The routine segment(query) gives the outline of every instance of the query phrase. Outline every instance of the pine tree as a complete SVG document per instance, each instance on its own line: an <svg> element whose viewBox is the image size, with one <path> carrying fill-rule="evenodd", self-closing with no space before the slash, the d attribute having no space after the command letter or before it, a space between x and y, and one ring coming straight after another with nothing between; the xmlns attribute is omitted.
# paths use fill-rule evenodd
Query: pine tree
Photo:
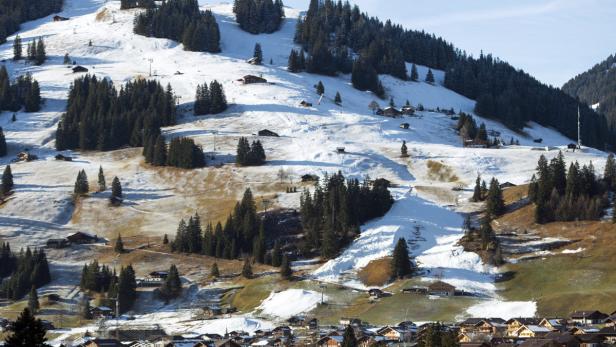
<svg viewBox="0 0 616 347"><path fill-rule="evenodd" d="M119 310L121 314L129 310L133 305L137 297L136 284L135 272L131 265L130 265L121 269L117 284L115 284L116 288L114 290L116 294L119 301Z"/></svg>
<svg viewBox="0 0 616 347"><path fill-rule="evenodd" d="M479 174L476 179L475 185L472 198L471 200L474 202L478 202L483 200L481 184L481 177Z"/></svg>
<svg viewBox="0 0 616 347"><path fill-rule="evenodd" d="M0 127L0 157L6 156L7 154L7 146L5 136L2 127Z"/></svg>
<svg viewBox="0 0 616 347"><path fill-rule="evenodd" d="M167 234L164 234L163 239L163 244L165 245L169 244L169 240Z"/></svg>
<svg viewBox="0 0 616 347"><path fill-rule="evenodd" d="M317 85L316 86L316 93L319 95L323 95L325 92L325 88L322 82L323 81L319 81Z"/></svg>
<svg viewBox="0 0 616 347"><path fill-rule="evenodd" d="M412 81L417 82L419 79L419 75L417 70L417 66L414 64L412 64L411 75L410 77Z"/></svg>
<svg viewBox="0 0 616 347"><path fill-rule="evenodd" d="M341 347L356 347L359 345L358 344L353 327L352 328L349 324L345 329L342 342Z"/></svg>
<svg viewBox="0 0 616 347"><path fill-rule="evenodd" d="M401 148L401 156L404 157L408 157L408 149L406 145L406 141L403 140L403 142Z"/></svg>
<svg viewBox="0 0 616 347"><path fill-rule="evenodd" d="M613 153L609 153L604 170L604 175L603 177L605 182L610 190L616 191L616 161ZM0 152L0 156L2 156L1 151ZM1 135L1 128L0 133Z"/></svg>
<svg viewBox="0 0 616 347"><path fill-rule="evenodd" d="M296 73L301 71L302 69L300 66L299 60L299 56L296 50L292 49L289 56L287 65L287 69L289 72Z"/></svg>
<svg viewBox="0 0 616 347"><path fill-rule="evenodd" d="M435 81L433 73L431 69L429 69L427 73L425 81L429 83L434 83Z"/></svg>
<svg viewBox="0 0 616 347"><path fill-rule="evenodd" d="M396 106L394 100L393 96L392 98L391 96L389 102L389 107L395 108L394 107Z"/></svg>
<svg viewBox="0 0 616 347"><path fill-rule="evenodd" d="M216 278L220 277L220 272L217 264L215 261L212 266L210 271L210 275L212 278Z"/></svg>
<svg viewBox="0 0 616 347"><path fill-rule="evenodd" d="M46 58L45 44L42 38L39 38L38 42L36 44L35 52L35 56L34 60L36 65L41 65L45 62Z"/></svg>
<svg viewBox="0 0 616 347"><path fill-rule="evenodd" d="M493 218L502 215L505 211L505 206L502 191L499 184L498 180L492 177L486 199L486 213Z"/></svg>
<svg viewBox="0 0 616 347"><path fill-rule="evenodd" d="M271 265L275 267L280 267L282 263L282 252L280 244L278 240L277 239L274 243L274 247L273 247L271 259L272 259L272 263Z"/></svg>
<svg viewBox="0 0 616 347"><path fill-rule="evenodd" d="M102 166L99 166L98 181L98 191L101 192L105 191L107 187L106 186L106 182Z"/></svg>
<svg viewBox="0 0 616 347"><path fill-rule="evenodd" d="M167 162L167 146L164 137L161 135L159 135L156 140L154 150L152 165L159 166L165 166Z"/></svg>
<svg viewBox="0 0 616 347"><path fill-rule="evenodd" d="M66 65L71 65L71 61L70 57L68 53L65 53L63 60L63 64Z"/></svg>
<svg viewBox="0 0 616 347"><path fill-rule="evenodd" d="M12 333L5 339L5 347L23 347L27 346L38 347L50 347L46 342L46 331L41 320L34 317L28 308L25 308L15 322L10 326L9 331Z"/></svg>
<svg viewBox="0 0 616 347"><path fill-rule="evenodd" d="M261 46L259 43L256 43L254 49L253 57L256 65L261 65L263 61L263 54Z"/></svg>
<svg viewBox="0 0 616 347"><path fill-rule="evenodd" d="M341 105L342 101L341 96L339 92L336 92L335 98L334 101L337 105Z"/></svg>
<svg viewBox="0 0 616 347"><path fill-rule="evenodd" d="M247 279L251 279L253 276L252 267L250 261L248 257L246 257L244 263L242 270L242 276Z"/></svg>
<svg viewBox="0 0 616 347"><path fill-rule="evenodd" d="M39 311L40 306L37 293L35 286L32 286L28 297L28 307L30 311L34 314L35 314Z"/></svg>
<svg viewBox="0 0 616 347"><path fill-rule="evenodd" d="M13 45L13 51L14 57L13 55L13 60L18 61L16 60L20 60L23 58L22 53L22 43L21 39L19 35L18 34L15 38Z"/></svg>
<svg viewBox="0 0 616 347"><path fill-rule="evenodd" d="M11 118L11 122L15 122L17 120L16 115L14 112Z"/></svg>
<svg viewBox="0 0 616 347"><path fill-rule="evenodd" d="M290 262L287 255L286 254L282 256L282 261L280 269L280 273L281 277L287 280L291 279L293 275L293 272L290 265Z"/></svg>
<svg viewBox="0 0 616 347"><path fill-rule="evenodd" d="M89 191L89 186L87 176L85 172L85 170L81 170L78 174L75 182L74 189L74 194L77 195L83 195L88 193Z"/></svg>
<svg viewBox="0 0 616 347"><path fill-rule="evenodd" d="M160 292L164 300L170 300L176 298L181 294L182 290L182 286L180 277L176 266L171 264L167 277L160 288Z"/></svg>
<svg viewBox="0 0 616 347"><path fill-rule="evenodd" d="M119 233L115 243L114 250L117 253L124 253L125 249L124 248L123 242L120 234Z"/></svg>
<svg viewBox="0 0 616 347"><path fill-rule="evenodd" d="M413 274L413 270L411 261L408 253L408 249L405 238L400 238L397 242L393 252L392 259L392 273L395 278L403 278L406 276Z"/></svg>
<svg viewBox="0 0 616 347"><path fill-rule="evenodd" d="M1 187L0 195L5 195L11 191L12 190L14 185L12 171L10 165L7 165L4 170L2 176L1 183Z"/></svg>
<svg viewBox="0 0 616 347"><path fill-rule="evenodd" d="M118 204L122 202L123 195L122 190L121 184L117 176L113 178L112 185L112 191L110 197L110 202L113 204Z"/></svg>

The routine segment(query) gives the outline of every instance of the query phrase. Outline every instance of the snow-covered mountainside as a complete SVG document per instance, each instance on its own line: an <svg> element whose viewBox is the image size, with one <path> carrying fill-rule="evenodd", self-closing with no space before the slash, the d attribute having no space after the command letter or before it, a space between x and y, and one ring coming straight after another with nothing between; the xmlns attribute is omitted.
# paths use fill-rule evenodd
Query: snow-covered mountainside
<svg viewBox="0 0 616 347"><path fill-rule="evenodd" d="M251 187L257 196L272 196L276 207L299 207L299 194L285 194L271 189L281 168L297 183L301 175L341 172L348 178L383 177L394 183L395 206L383 217L365 224L359 237L340 256L313 269L313 280L344 284L356 288L364 288L355 273L371 261L390 255L398 238L405 237L427 281L437 277L466 290L493 300L459 314L480 315L500 299L493 280L498 269L484 264L478 255L464 251L456 242L462 237L460 212L472 209L467 202L476 174L518 184L529 181L541 153L551 158L573 141L537 124L529 124L523 134L512 132L497 122L477 117L488 129L500 132L503 139L516 138L521 144L498 149L464 148L453 127L456 122L441 112L423 111L412 117L395 119L374 115L367 106L376 96L352 88L349 75L330 77L286 71L287 58L291 49L298 10L285 8L287 18L281 30L270 35L251 35L237 28L230 3L202 6L213 11L220 26L222 54L187 52L177 42L134 35L131 28L136 10L120 11L118 1L90 0L67 0L62 15L71 19L54 23L50 17L24 24L19 34L24 42L44 35L49 59L42 67L11 61L13 36L0 49L0 56L12 76L30 72L40 83L45 103L40 113L16 113L17 122L11 122L11 112L0 113L0 123L7 137L10 155L0 159L2 166L26 148L40 157L38 161L14 163L15 195L0 208L0 238L15 246L43 246L46 240L80 230L106 237L146 235L159 238L164 234L174 235L178 220L198 211L204 220L219 218L229 212L216 203L225 199L236 201L246 187ZM73 162L55 161L54 133L65 106L70 83L78 76L61 63L65 52L95 75L112 79L117 86L140 76L148 76L151 61L154 78L164 85L170 83L179 100L181 114L178 125L162 129L166 138L189 136L225 165L187 171L154 168L144 164L140 149L127 149L110 152L65 152L74 158ZM442 87L443 71L435 71L436 83L408 82L381 75L386 91L401 106L407 99L414 105L422 104L426 109L451 109L472 113L475 102ZM101 165L109 177L119 176L125 193L125 206L109 210L106 193L96 193L74 207L70 200L77 171L84 169L92 182ZM231 107L221 115L196 117L190 111L197 85L216 79L223 84ZM242 169L233 165L238 136L252 137L262 128L277 132L281 137L261 138L267 154L267 165ZM279 293L268 298L261 307L268 315L282 317L312 309L321 297L313 291ZM78 250L60 255L50 254L54 289L78 286L78 272L88 257ZM566 154L567 161L593 162L598 171L603 169L605 153L587 149ZM493 316L534 315L534 301L510 303ZM258 67L246 63L256 42L262 45L266 64ZM270 83L244 86L236 80L247 74L262 75ZM444 179L428 170L429 161L440 162L452 172ZM239 317L236 325L256 329L264 323ZM223 332L228 325L212 322L198 331ZM325 96L319 105L314 86L321 80L325 87ZM400 158L402 140L408 143L410 158ZM164 312L143 316L156 321L173 313ZM278 301L297 300L296 306L279 308ZM341 107L332 102L337 91L343 96ZM308 108L298 106L303 99L315 105ZM420 81L429 69L419 66ZM399 128L402 122L410 123L409 130ZM343 154L336 153L336 147L346 147ZM55 276L75 270L75 275ZM542 137L541 147L532 141Z"/></svg>

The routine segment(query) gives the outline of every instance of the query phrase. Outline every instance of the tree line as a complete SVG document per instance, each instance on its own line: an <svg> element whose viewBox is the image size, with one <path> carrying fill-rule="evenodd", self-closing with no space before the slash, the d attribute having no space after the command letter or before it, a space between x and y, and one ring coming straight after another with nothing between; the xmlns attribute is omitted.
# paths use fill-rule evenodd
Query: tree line
<svg viewBox="0 0 616 347"><path fill-rule="evenodd" d="M96 260L85 265L82 270L80 282L80 288L85 291L94 292L104 294L109 307L115 307L115 300L118 300L119 312L122 313L129 311L132 307L137 298L135 271L131 265L121 268L119 275L116 274L115 270L112 271L109 267L104 265L100 266Z"/></svg>
<svg viewBox="0 0 616 347"><path fill-rule="evenodd" d="M321 184L317 185L313 193L306 190L302 193L300 204L301 223L305 232L307 247L320 250L322 257L329 259L335 257L353 238L359 234L359 227L368 220L382 216L393 206L393 199L388 189L389 182L383 179L378 179L370 184L365 180L361 185L357 179L346 180L340 171L332 176L326 176Z"/></svg>
<svg viewBox="0 0 616 347"><path fill-rule="evenodd" d="M34 39L28 43L27 48L27 60L32 62L36 65L41 65L47 60L45 44L43 38L39 37L38 40ZM13 60L16 61L23 59L23 46L22 41L19 35L17 35L14 41L13 46Z"/></svg>
<svg viewBox="0 0 616 347"><path fill-rule="evenodd" d="M220 33L218 25L214 16L211 11L200 11L197 0L170 0L163 1L161 5L157 7L149 8L144 12L136 16L134 23L134 32L137 34L150 37L165 38L180 42L184 45L184 49L188 51L192 51L216 53L220 52Z"/></svg>
<svg viewBox="0 0 616 347"><path fill-rule="evenodd" d="M265 151L260 141L260 140L253 141L251 145L248 140L248 139L244 137L239 138L236 153L236 163L241 166L257 166L265 164L266 156Z"/></svg>
<svg viewBox="0 0 616 347"><path fill-rule="evenodd" d="M39 288L51 281L49 266L46 255L43 249L36 249L33 251L28 247L24 252L23 248L18 254L12 253L9 243L3 243L0 249L0 297L17 300L29 293L32 287Z"/></svg>
<svg viewBox="0 0 616 347"><path fill-rule="evenodd" d="M18 111L23 107L25 112L39 112L42 101L40 94L40 90L39 83L29 74L20 76L13 82L11 82L10 77L6 68L3 64L0 68L0 112L6 110L14 112Z"/></svg>
<svg viewBox="0 0 616 347"><path fill-rule="evenodd" d="M273 33L279 29L285 17L282 0L235 0L233 7L237 22L242 30L246 31L253 34L268 33Z"/></svg>
<svg viewBox="0 0 616 347"><path fill-rule="evenodd" d="M98 78L92 75L87 75L75 80L70 89L67 104L67 111L63 114L56 133L56 149L111 150L126 146L139 147L157 138L160 133L160 127L175 124L176 111L173 92L169 84L165 90L157 81L141 79L129 82L118 91L110 80Z"/></svg>
<svg viewBox="0 0 616 347"><path fill-rule="evenodd" d="M577 161L570 164L567 171L563 153L559 152L557 156L549 161L542 154L538 161L536 172L531 179L528 192L529 199L536 205L535 214L535 222L540 223L546 223L554 221L598 220L603 214L605 208L609 205L608 191L614 188L613 177L616 177L616 172L613 155L609 157L604 179L598 179L592 162L581 167Z"/></svg>
<svg viewBox="0 0 616 347"><path fill-rule="evenodd" d="M223 85L215 80L210 83L209 89L207 83L201 85L197 85L194 107L194 114L196 115L217 114L223 112L228 107Z"/></svg>
<svg viewBox="0 0 616 347"><path fill-rule="evenodd" d="M120 9L125 10L123 9L144 8L154 8L155 4L154 0L121 0L120 5L121 3Z"/></svg>
<svg viewBox="0 0 616 347"><path fill-rule="evenodd" d="M21 23L47 16L50 14L61 11L63 4L63 0L0 0L0 44L5 43L8 36L9 36L18 31Z"/></svg>

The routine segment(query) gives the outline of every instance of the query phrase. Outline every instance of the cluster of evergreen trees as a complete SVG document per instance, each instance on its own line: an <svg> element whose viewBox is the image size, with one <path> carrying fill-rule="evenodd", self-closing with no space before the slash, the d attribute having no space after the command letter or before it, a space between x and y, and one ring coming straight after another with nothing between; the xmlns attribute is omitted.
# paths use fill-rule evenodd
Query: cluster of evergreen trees
<svg viewBox="0 0 616 347"><path fill-rule="evenodd" d="M119 276L107 266L100 266L96 260L91 263L83 266L80 283L81 290L102 293L106 293L106 297L109 302L108 307L116 307L114 300L118 300L119 312L122 313L129 311L132 307L137 297L135 272L131 265L121 268Z"/></svg>
<svg viewBox="0 0 616 347"><path fill-rule="evenodd" d="M306 237L307 246L314 249L320 249L323 258L332 258L359 233L359 226L371 219L382 216L389 210L393 203L388 187L389 182L382 179L375 180L371 185L365 182L361 185L357 179L346 180L340 171L332 176L326 176L320 185L317 185L313 194L306 190L302 193L300 206L301 221Z"/></svg>
<svg viewBox="0 0 616 347"><path fill-rule="evenodd" d="M362 91L369 90L382 99L385 95L385 91L383 86L380 80L379 80L377 71L367 60L360 58L353 63L352 72L352 83L355 88Z"/></svg>
<svg viewBox="0 0 616 347"><path fill-rule="evenodd" d="M50 347L47 343L46 333L46 329L42 321L34 316L32 311L26 306L15 322L8 327L9 335L5 338L4 346L11 347L25 346Z"/></svg>
<svg viewBox="0 0 616 347"><path fill-rule="evenodd" d="M397 243L393 251L391 264L392 276L395 278L403 278L412 275L415 271L414 265L411 261L409 254L407 243L405 238L400 238Z"/></svg>
<svg viewBox="0 0 616 347"><path fill-rule="evenodd" d="M608 144L613 146L616 142L616 137L609 128L605 117L596 113L586 105L581 105L578 101L561 90L541 83L534 78L522 71L515 68L507 63L494 58L490 55L481 55L477 59L462 55L450 64L446 71L445 82L446 87L472 99L476 100L475 113L481 116L496 119L515 130L521 130L528 121L534 121L542 125L553 127L568 137L577 138L577 110L580 105L582 129L582 137L586 145L602 149Z"/></svg>
<svg viewBox="0 0 616 347"><path fill-rule="evenodd" d="M151 137L149 141L145 145L143 151L146 162L156 166L170 166L187 169L200 168L206 165L205 157L201 147L195 144L193 139L182 137L172 139L167 149L163 135L159 135L155 140Z"/></svg>
<svg viewBox="0 0 616 347"><path fill-rule="evenodd" d="M434 323L430 323L426 329L422 333L417 342L417 347L458 347L461 345L458 341L457 333L453 330L445 326L438 322Z"/></svg>
<svg viewBox="0 0 616 347"><path fill-rule="evenodd" d="M20 110L23 106L26 112L36 112L40 110L41 100L39 83L29 74L19 76L12 84L5 66L3 65L0 69L0 111L7 110L15 112Z"/></svg>
<svg viewBox="0 0 616 347"><path fill-rule="evenodd" d="M282 0L234 0L233 12L236 14L236 20L241 29L253 34L268 33L273 33L279 29L284 19L284 10Z"/></svg>
<svg viewBox="0 0 616 347"><path fill-rule="evenodd" d="M298 50L292 49L289 56L287 68L289 72L296 73L306 70L306 58L303 50Z"/></svg>
<svg viewBox="0 0 616 347"><path fill-rule="evenodd" d="M7 37L19 30L21 23L47 16L52 13L61 11L63 3L63 0L0 0L0 44L5 43Z"/></svg>
<svg viewBox="0 0 616 347"><path fill-rule="evenodd" d="M38 41L35 39L28 43L27 48L27 59L32 62L36 65L41 65L45 62L47 57L46 52L45 44L43 39L39 37ZM14 41L13 49L14 53L13 59L17 61L23 58L21 37L20 39L19 34Z"/></svg>
<svg viewBox="0 0 616 347"><path fill-rule="evenodd" d="M135 147L142 146L160 135L160 126L174 125L176 112L173 92L168 84L166 91L157 81L139 80L129 82L118 92L110 80L97 78L96 76L87 75L75 80L70 89L67 104L67 111L63 114L56 133L56 149L61 150L69 149L98 150L110 150L119 148L127 145Z"/></svg>
<svg viewBox="0 0 616 347"><path fill-rule="evenodd" d="M502 254L502 249L499 241L491 225L492 217L494 217L487 213L485 217L481 220L481 224L478 229L473 227L469 214L465 217L462 228L464 233L461 243L465 244L476 243L478 244L478 248L470 249L473 251L483 251L487 252L488 257L487 261L491 264L499 266L503 264L504 260Z"/></svg>
<svg viewBox="0 0 616 347"><path fill-rule="evenodd" d="M220 33L218 25L214 16L210 10L203 12L199 10L198 0L164 0L160 6L148 9L143 13L136 16L134 24L134 33L150 37L165 38L183 43L185 50L190 51L208 52L215 53L220 52Z"/></svg>
<svg viewBox="0 0 616 347"><path fill-rule="evenodd" d="M123 10L125 9L142 8L154 8L155 4L154 0L121 0L121 7L119 7Z"/></svg>
<svg viewBox="0 0 616 347"><path fill-rule="evenodd" d="M535 219L536 223L545 223L553 221L598 220L603 214L603 210L609 203L607 192L612 185L604 180L598 180L593 164L580 166L577 162L571 163L567 171L562 151L548 163L547 159L543 155L539 158L536 173L531 180L528 193L530 200L536 204ZM612 156L612 163L605 166L609 169L604 176L609 178L616 174L616 170L612 169L614 165Z"/></svg>
<svg viewBox="0 0 616 347"><path fill-rule="evenodd" d="M48 262L44 250L40 249L36 249L32 252L28 247L24 252L23 248L17 255L12 252L8 243L4 243L0 249L0 297L17 300L29 293L32 287L38 288L50 282L51 278Z"/></svg>
<svg viewBox="0 0 616 347"><path fill-rule="evenodd" d="M578 75L563 85L563 91L575 98L579 98L579 100L589 105L593 105L598 104L597 111L606 116L611 135L616 133L616 55L611 55L605 60L597 64L589 70L583 73Z"/></svg>
<svg viewBox="0 0 616 347"><path fill-rule="evenodd" d="M266 157L264 149L260 141L253 141L251 145L246 137L241 137L238 142L237 149L236 163L241 166L257 166L265 164Z"/></svg>
<svg viewBox="0 0 616 347"><path fill-rule="evenodd" d="M228 106L223 86L217 81L215 80L210 83L209 89L207 83L197 86L194 108L194 114L196 115L217 114L223 112Z"/></svg>

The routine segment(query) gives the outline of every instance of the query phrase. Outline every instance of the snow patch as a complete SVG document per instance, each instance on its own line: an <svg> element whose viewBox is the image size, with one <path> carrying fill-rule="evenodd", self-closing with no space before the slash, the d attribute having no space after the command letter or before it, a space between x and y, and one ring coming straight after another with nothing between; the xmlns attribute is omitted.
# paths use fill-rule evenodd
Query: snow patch
<svg viewBox="0 0 616 347"><path fill-rule="evenodd" d="M315 308L322 298L319 292L299 289L289 289L284 291L271 293L269 297L263 301L261 305L256 309L261 310L261 314L268 316L281 318L285 319L301 313L310 311ZM326 300L327 296L322 297Z"/></svg>
<svg viewBox="0 0 616 347"><path fill-rule="evenodd" d="M537 310L537 306L536 302L528 301L512 301L490 300L470 307L467 309L467 313L473 317L478 318L490 317L501 318L507 320L516 317L534 317Z"/></svg>

